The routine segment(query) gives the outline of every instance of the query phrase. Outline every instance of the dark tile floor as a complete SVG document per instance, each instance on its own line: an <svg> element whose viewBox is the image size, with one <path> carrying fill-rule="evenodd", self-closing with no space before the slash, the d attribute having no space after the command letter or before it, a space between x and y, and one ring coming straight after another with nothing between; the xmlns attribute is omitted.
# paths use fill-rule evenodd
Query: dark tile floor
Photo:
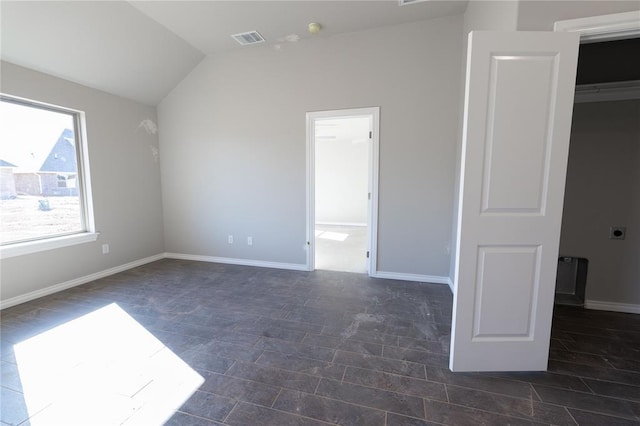
<svg viewBox="0 0 640 426"><path fill-rule="evenodd" d="M540 424L569 425L640 425L640 316L556 306L548 372L452 374L447 368L452 298L447 286L374 279L358 274L331 272L308 273L171 260L164 260L1 311L2 424L76 424L267 425L503 425Z"/></svg>

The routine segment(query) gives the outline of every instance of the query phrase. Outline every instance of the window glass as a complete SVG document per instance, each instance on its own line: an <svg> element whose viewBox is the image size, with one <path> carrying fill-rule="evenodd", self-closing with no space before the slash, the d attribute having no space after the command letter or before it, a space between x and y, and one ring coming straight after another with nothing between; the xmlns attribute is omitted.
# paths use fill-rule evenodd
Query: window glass
<svg viewBox="0 0 640 426"><path fill-rule="evenodd" d="M79 136L79 113L64 109L2 96L0 103L0 241L1 245L85 232L87 227L82 187L82 142Z"/></svg>

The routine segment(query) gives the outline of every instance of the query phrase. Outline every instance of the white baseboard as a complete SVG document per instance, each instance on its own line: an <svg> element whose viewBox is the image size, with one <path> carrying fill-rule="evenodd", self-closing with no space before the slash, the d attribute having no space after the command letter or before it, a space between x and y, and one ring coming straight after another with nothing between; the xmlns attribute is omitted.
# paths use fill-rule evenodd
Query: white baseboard
<svg viewBox="0 0 640 426"><path fill-rule="evenodd" d="M61 291L124 271L165 258L164 254L156 255L141 259L122 265L74 279L64 282L8 299L0 301L0 310L23 303Z"/></svg>
<svg viewBox="0 0 640 426"><path fill-rule="evenodd" d="M640 305L636 304L630 304L611 302L600 301L590 300L586 300L584 305L586 309L601 310L618 312L640 314Z"/></svg>
<svg viewBox="0 0 640 426"><path fill-rule="evenodd" d="M172 259L186 260L207 262L237 265L258 267L278 269L301 271L308 271L306 264L295 264L253 260L229 258L209 256L195 255L175 253L165 253L164 257Z"/></svg>
<svg viewBox="0 0 640 426"><path fill-rule="evenodd" d="M452 286L449 284L450 280L449 277L413 274L379 271L374 272L371 277L378 278L418 282L427 283L446 284Z"/></svg>
<svg viewBox="0 0 640 426"><path fill-rule="evenodd" d="M451 278L449 277L447 277L447 283L452 293L454 293L454 284Z"/></svg>

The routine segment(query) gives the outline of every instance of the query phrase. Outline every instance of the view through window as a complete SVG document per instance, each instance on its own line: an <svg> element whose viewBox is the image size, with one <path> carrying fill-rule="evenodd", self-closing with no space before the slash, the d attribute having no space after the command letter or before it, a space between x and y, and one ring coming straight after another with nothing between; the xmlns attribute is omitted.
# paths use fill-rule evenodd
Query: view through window
<svg viewBox="0 0 640 426"><path fill-rule="evenodd" d="M2 96L0 102L0 243L4 245L83 232L87 231L82 186L81 142L79 135L79 113L59 108Z"/></svg>

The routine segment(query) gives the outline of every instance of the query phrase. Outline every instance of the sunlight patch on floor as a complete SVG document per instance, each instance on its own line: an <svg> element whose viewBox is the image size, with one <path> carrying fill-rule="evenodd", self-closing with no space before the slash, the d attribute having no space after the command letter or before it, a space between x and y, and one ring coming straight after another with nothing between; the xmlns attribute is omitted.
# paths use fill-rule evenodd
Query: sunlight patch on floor
<svg viewBox="0 0 640 426"><path fill-rule="evenodd" d="M317 232L319 231L316 231L316 237L323 239L325 239L335 241L345 241L349 236L349 234L345 233L336 232L328 231L321 231L319 235Z"/></svg>
<svg viewBox="0 0 640 426"><path fill-rule="evenodd" d="M116 304L113 303L97 310L14 345L14 349L27 408L31 425L45 425L58 424L73 425L138 424L161 424L170 418L173 414L195 391L205 381L202 377Z"/></svg>

